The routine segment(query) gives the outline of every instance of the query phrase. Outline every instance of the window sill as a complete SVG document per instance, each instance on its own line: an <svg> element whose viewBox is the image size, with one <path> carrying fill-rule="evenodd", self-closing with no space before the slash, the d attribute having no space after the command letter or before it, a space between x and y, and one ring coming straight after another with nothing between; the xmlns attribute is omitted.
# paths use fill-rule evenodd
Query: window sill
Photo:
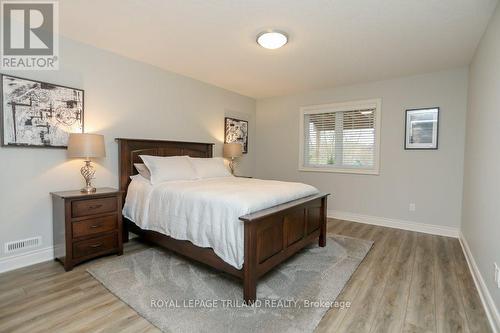
<svg viewBox="0 0 500 333"><path fill-rule="evenodd" d="M298 170L302 172L312 172L331 173L335 173L354 174L375 175L379 175L379 170L354 169L328 168L320 168L304 167L300 167Z"/></svg>

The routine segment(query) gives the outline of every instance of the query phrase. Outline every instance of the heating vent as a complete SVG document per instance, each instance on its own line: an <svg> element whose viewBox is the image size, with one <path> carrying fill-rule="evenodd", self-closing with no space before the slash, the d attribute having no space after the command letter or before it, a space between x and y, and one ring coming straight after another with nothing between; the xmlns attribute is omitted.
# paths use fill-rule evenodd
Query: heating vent
<svg viewBox="0 0 500 333"><path fill-rule="evenodd" d="M36 237L20 240L5 243L5 253L9 253L14 252L19 250L32 248L40 246L42 242L41 236L37 236L39 237Z"/></svg>

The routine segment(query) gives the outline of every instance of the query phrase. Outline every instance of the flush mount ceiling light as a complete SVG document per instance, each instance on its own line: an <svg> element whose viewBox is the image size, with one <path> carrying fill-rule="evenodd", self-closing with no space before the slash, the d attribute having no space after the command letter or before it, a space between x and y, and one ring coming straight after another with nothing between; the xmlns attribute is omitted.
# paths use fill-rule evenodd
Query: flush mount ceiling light
<svg viewBox="0 0 500 333"><path fill-rule="evenodd" d="M277 49L283 46L287 43L288 39L287 35L285 33L277 31L267 31L261 33L257 35L257 43L261 46L267 49Z"/></svg>

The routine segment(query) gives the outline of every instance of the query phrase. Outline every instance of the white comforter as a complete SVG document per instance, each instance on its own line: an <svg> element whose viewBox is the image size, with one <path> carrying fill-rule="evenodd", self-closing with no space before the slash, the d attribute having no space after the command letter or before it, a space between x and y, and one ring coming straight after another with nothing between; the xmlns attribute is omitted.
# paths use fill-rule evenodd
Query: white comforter
<svg viewBox="0 0 500 333"><path fill-rule="evenodd" d="M165 182L154 186L141 176L133 176L128 191L122 214L143 229L156 231L180 240L188 240L200 247L211 247L219 257L229 264L238 269L242 269L244 258L244 233L243 222L239 220L240 216L251 213L297 199L318 193L317 189L306 184L233 177L226 177L189 181L177 181Z"/></svg>

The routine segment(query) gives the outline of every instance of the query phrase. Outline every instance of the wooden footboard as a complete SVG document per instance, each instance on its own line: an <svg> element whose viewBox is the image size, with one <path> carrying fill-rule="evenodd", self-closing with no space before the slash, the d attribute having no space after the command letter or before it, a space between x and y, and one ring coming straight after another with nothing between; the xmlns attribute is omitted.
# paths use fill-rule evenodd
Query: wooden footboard
<svg viewBox="0 0 500 333"><path fill-rule="evenodd" d="M278 265L311 243L317 241L319 246L324 247L326 243L326 230L327 194L319 194L294 201L244 216L239 218L245 223L244 241L245 245L243 274L244 290L244 299L248 304L256 300L256 288L258 279L274 267Z"/></svg>

